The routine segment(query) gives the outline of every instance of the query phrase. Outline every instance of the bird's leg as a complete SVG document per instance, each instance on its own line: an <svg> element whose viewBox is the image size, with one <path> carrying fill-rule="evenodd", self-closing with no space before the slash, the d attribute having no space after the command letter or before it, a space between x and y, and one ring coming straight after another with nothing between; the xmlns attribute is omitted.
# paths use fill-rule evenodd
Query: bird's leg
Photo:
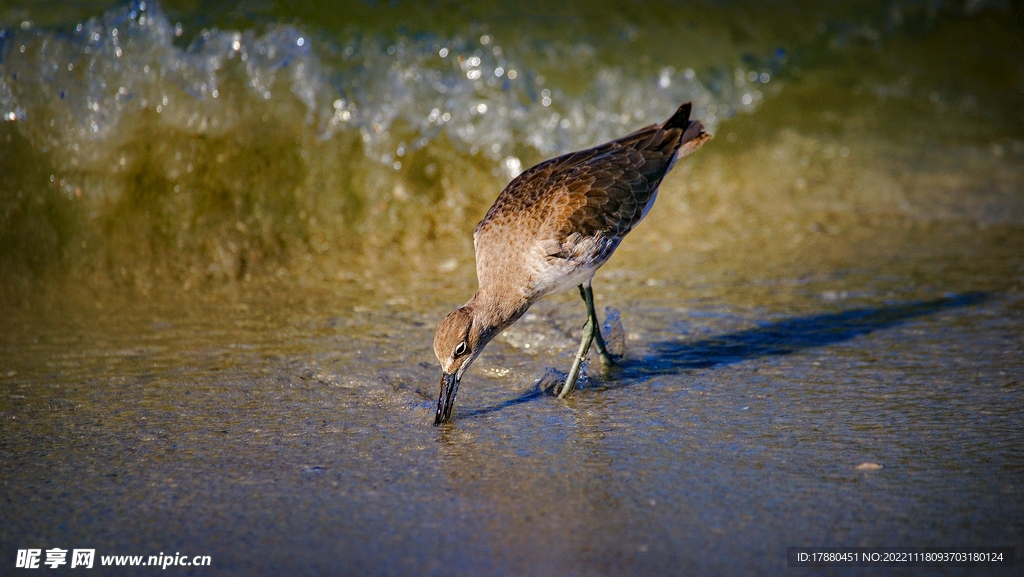
<svg viewBox="0 0 1024 577"><path fill-rule="evenodd" d="M564 384L557 396L563 398L574 389L582 366L592 342L595 344L604 367L612 367L614 363L607 349L603 339L594 306L592 289L589 283L579 285L580 293L587 307L588 317L583 327L583 334L578 352L574 359L572 366Z"/></svg>
<svg viewBox="0 0 1024 577"><path fill-rule="evenodd" d="M560 392L557 394L558 398L563 398L574 389L583 363L585 359L590 346L595 336L595 329L596 325L590 317L583 327L583 335L579 349L573 361L572 367Z"/></svg>
<svg viewBox="0 0 1024 577"><path fill-rule="evenodd" d="M603 366L608 367L614 366L614 362L607 348L603 338L601 332L595 309L592 289L589 282L579 286L581 295L587 307L588 317L588 321L594 328L594 337L597 350Z"/></svg>

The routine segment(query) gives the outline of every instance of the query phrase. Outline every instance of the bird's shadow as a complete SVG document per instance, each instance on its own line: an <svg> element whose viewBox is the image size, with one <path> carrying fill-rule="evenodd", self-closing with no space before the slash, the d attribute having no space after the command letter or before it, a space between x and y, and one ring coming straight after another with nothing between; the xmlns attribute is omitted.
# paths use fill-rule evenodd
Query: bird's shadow
<svg viewBox="0 0 1024 577"><path fill-rule="evenodd" d="M676 374L683 370L704 369L760 358L785 355L807 349L826 346L850 340L856 337L898 325L914 318L981 303L990 298L987 293L971 292L930 300L921 300L887 306L856 308L838 312L791 318L764 324L758 327L692 341L661 341L650 344L651 353L641 358L620 360L611 381L603 382L598 388L622 388L657 375ZM549 395L557 372L551 371L518 396L494 405L461 414L462 419L496 412Z"/></svg>

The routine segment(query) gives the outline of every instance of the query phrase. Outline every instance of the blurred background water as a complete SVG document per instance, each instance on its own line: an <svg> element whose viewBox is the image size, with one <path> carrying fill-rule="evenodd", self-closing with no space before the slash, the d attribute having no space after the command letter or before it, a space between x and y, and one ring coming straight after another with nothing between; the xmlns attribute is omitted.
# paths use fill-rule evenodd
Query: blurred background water
<svg viewBox="0 0 1024 577"><path fill-rule="evenodd" d="M1024 12L1017 3L987 0L592 2L75 1L62 3L0 0L0 448L4 560L17 548L98 544L110 554L154 554L175 547L211 554L220 572L499 573L601 574L783 572L786 545L1014 545L1023 548L1024 304ZM492 344L467 377L451 427L429 428L438 379L430 344L435 323L476 288L471 231L506 182L533 163L662 121L685 100L716 138L665 180L657 207L594 280L599 308L607 305L628 360L619 373L590 381L567 403L550 399L542 389L571 356L583 318L572 294L543 302Z"/></svg>
<svg viewBox="0 0 1024 577"><path fill-rule="evenodd" d="M396 257L429 268L424 255L446 255L466 262L469 230L502 186L519 171L552 155L599 143L665 117L682 101L694 100L696 116L721 138L667 204L685 220L719 220L747 230L782 223L804 228L819 215L843 220L898 217L918 222L961 220L975 225L1020 224L1021 109L1020 24L1006 3L913 1L887 3L711 2L604 5L501 2L474 6L449 5L274 3L16 3L2 11L0 91L2 200L0 255L6 286L69 273L76 284L187 285L230 282L276 272L319 278L333 278L351 256Z"/></svg>

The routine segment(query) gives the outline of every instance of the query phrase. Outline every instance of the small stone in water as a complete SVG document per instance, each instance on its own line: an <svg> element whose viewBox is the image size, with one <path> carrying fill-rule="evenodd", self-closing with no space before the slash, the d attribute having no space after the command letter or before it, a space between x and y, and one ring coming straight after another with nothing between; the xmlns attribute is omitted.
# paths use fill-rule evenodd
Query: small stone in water
<svg viewBox="0 0 1024 577"><path fill-rule="evenodd" d="M870 462L865 462L860 464L855 468L858 470L878 470L883 468L882 465L876 463Z"/></svg>

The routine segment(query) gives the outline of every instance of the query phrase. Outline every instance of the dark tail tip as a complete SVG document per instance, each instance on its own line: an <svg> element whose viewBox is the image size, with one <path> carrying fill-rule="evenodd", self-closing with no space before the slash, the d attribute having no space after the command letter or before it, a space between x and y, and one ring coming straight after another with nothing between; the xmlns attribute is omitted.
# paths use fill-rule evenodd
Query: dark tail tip
<svg viewBox="0 0 1024 577"><path fill-rule="evenodd" d="M686 102L679 107L672 117L667 120L663 125L665 129L676 128L686 129L688 125L692 107L692 102Z"/></svg>

